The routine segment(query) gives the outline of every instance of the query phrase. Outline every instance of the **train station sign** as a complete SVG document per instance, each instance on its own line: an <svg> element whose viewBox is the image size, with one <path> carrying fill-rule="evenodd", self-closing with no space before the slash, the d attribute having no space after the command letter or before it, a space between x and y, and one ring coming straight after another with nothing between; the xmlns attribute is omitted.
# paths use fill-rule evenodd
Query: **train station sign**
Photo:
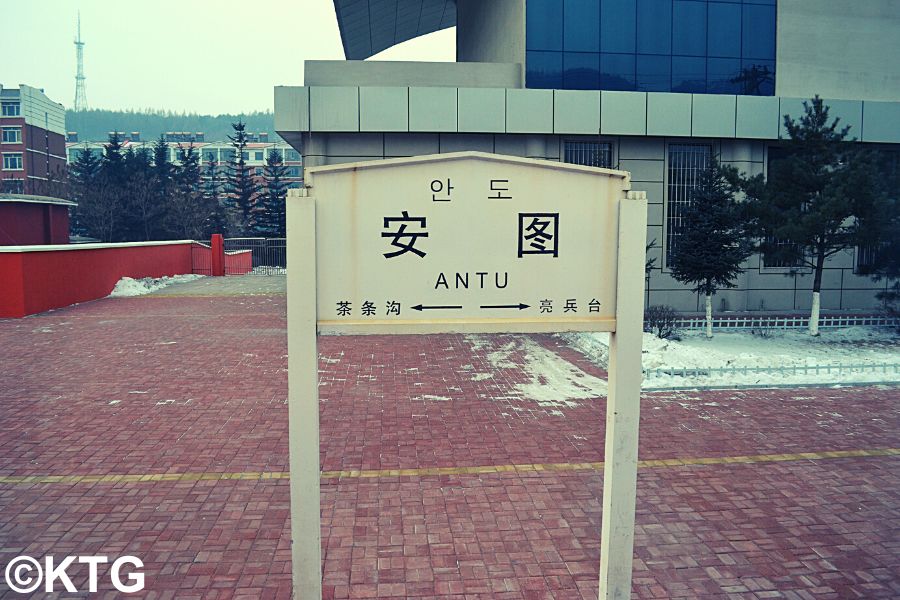
<svg viewBox="0 0 900 600"><path fill-rule="evenodd" d="M319 426L317 336L331 334L530 333L576 331L606 331L611 333L601 545L601 599L630 597L636 476L647 205L645 193L631 191L628 172L474 152L464 152L308 168L305 190L292 190L287 199L288 275L289 422L293 579L296 598L321 598Z"/></svg>

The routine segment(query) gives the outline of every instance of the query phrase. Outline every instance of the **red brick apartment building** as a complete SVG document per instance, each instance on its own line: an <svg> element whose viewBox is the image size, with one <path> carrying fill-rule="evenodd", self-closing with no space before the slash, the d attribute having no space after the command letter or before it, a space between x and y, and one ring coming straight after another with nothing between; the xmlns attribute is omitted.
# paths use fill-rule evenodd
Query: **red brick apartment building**
<svg viewBox="0 0 900 600"><path fill-rule="evenodd" d="M66 168L65 109L61 104L52 101L39 89L24 85L14 88L6 88L0 85L0 175L0 193L60 197L64 196L64 184Z"/></svg>

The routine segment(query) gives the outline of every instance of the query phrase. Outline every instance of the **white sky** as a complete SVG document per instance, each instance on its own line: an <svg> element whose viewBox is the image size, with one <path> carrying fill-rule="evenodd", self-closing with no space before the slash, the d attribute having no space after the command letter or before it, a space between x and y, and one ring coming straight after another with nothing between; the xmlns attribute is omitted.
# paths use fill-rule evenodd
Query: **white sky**
<svg viewBox="0 0 900 600"><path fill-rule="evenodd" d="M6 87L17 87L21 83L42 89L52 99L70 108L74 100L76 63L74 42L77 10L81 11L87 98L90 108L132 109L153 108L208 114L248 112L273 108L274 85L302 85L304 59L344 59L332 0L267 0L251 2L244 0L0 0L0 19L4 24L0 42L0 82ZM454 61L455 28L415 39L385 51L373 58L380 60Z"/></svg>

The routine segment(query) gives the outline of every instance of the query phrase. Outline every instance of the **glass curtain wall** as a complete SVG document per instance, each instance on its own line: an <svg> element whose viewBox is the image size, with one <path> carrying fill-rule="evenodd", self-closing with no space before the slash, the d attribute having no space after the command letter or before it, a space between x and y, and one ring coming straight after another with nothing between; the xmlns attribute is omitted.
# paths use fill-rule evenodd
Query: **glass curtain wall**
<svg viewBox="0 0 900 600"><path fill-rule="evenodd" d="M526 86L530 88L589 89L757 95L774 95L775 65L776 0L526 0Z"/></svg>

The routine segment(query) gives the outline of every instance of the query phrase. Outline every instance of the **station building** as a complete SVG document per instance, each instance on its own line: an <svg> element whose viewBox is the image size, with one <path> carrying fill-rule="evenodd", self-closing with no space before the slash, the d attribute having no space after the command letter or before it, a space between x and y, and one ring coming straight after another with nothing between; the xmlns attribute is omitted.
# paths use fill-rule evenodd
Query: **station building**
<svg viewBox="0 0 900 600"><path fill-rule="evenodd" d="M856 140L900 157L900 0L869 0L851 3L828 0L490 0L333 0L347 61L305 61L305 85L275 88L275 128L302 156L306 166L472 150L622 169L632 173L633 188L649 193L648 238L658 244L649 254L656 262L649 279L648 304L668 304L681 311L699 310L701 298L669 276L667 252L677 240L679 220L697 175L713 156L749 174L765 174L785 135L783 116L800 117L803 100L819 94ZM734 288L717 293L715 310L807 311L811 302L812 275L754 255ZM857 273L871 253L862 248L841 253L827 264L821 297L823 309L848 310L876 308L875 292L887 286ZM367 61L374 54L408 39L456 26L456 63Z"/></svg>

